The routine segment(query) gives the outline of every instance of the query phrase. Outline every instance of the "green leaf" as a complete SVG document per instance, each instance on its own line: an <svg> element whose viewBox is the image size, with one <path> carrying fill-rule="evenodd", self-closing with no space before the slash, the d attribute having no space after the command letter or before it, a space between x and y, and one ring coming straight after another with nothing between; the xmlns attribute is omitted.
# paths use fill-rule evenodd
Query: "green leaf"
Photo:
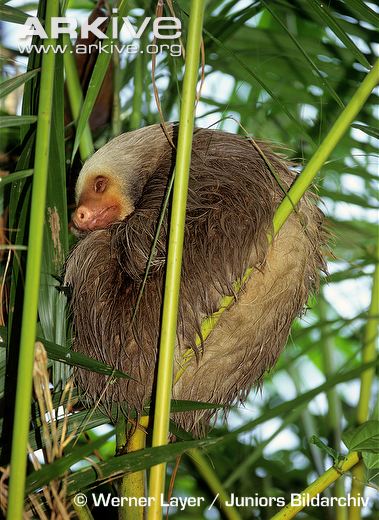
<svg viewBox="0 0 379 520"><path fill-rule="evenodd" d="M0 128L5 128L25 125L29 125L36 122L37 120L37 116L3 116L1 117L0 118Z"/></svg>
<svg viewBox="0 0 379 520"><path fill-rule="evenodd" d="M31 178L25 177L14 183L10 192L9 214L10 242L18 247L24 247L27 242L27 225L29 217L29 213L31 189ZM23 283L21 283L24 267L23 256L14 256L11 274L11 281L9 301L10 306L10 310L7 329L8 333L7 341L9 350L11 346L17 340L21 325L20 321L22 313ZM36 132L34 128L23 140L22 145L22 150L17 164L16 171L24 171L31 168L33 164L32 154L34 149Z"/></svg>
<svg viewBox="0 0 379 520"><path fill-rule="evenodd" d="M27 477L25 493L27 495L62 475L69 470L71 466L87 457L104 444L115 432L110 431L99 437L94 441L90 441L84 445L73 449L70 453L66 454L62 458L42 467L42 469L33 472Z"/></svg>
<svg viewBox="0 0 379 520"><path fill-rule="evenodd" d="M321 3L317 0L310 0L309 4L320 17L324 22L344 44L352 53L361 64L367 69L371 69L371 65L363 54L346 32L345 32L337 21L336 17L332 16L329 11L326 3Z"/></svg>
<svg viewBox="0 0 379 520"><path fill-rule="evenodd" d="M339 461L341 457L336 450L326 445L320 438L313 434L309 440L309 443L316 445L319 448L325 453L327 454L333 459L334 463L335 463Z"/></svg>
<svg viewBox="0 0 379 520"><path fill-rule="evenodd" d="M362 131L363 132L372 137L379 139L379 130L375 127L367 125L357 124L359 123L355 123L351 125L352 127Z"/></svg>
<svg viewBox="0 0 379 520"><path fill-rule="evenodd" d="M67 423L67 435L72 435L76 439L85 432L99 426L105 425L109 425L109 416L97 408L94 410L83 410L75 413L68 416ZM29 436L29 443L32 449L37 450L45 447L45 441L42 430L43 428L41 424L39 410L33 417L33 430L30 431ZM57 433L59 436L62 432L63 426L63 421L58 421L57 426Z"/></svg>
<svg viewBox="0 0 379 520"><path fill-rule="evenodd" d="M373 10L362 0L349 0L347 5L352 9L358 13L363 19L377 27L379 26L379 17L377 13Z"/></svg>
<svg viewBox="0 0 379 520"><path fill-rule="evenodd" d="M74 351L66 349L63 347L55 344L43 338L36 338L43 343L50 359L64 363L68 365L75 366L106 375L128 379L134 379L128 375L118 370L114 370L112 367L101 362Z"/></svg>
<svg viewBox="0 0 379 520"><path fill-rule="evenodd" d="M0 99L6 96L13 91L28 81L39 73L40 69L36 69L19 75L13 78L8 79L0 84Z"/></svg>
<svg viewBox="0 0 379 520"><path fill-rule="evenodd" d="M189 450L196 447L198 448L211 446L219 441L216 439L209 438L197 440L178 442L164 446L152 448L148 448L117 457L105 462L96 463L96 465L81 469L68 477L68 494L71 495L79 491L87 488L95 483L97 484L102 481L113 480L121 476L126 473L133 473L153 466L160 463L172 460ZM29 492L37 488L37 486L32 487Z"/></svg>
<svg viewBox="0 0 379 520"><path fill-rule="evenodd" d="M19 24L24 24L27 19L28 19L29 15L16 8L6 5L2 4L4 5L0 5L0 19L5 22L11 22Z"/></svg>
<svg viewBox="0 0 379 520"><path fill-rule="evenodd" d="M362 457L364 464L368 470L379 469L379 458L377 454L378 453L374 453L365 451L362 453Z"/></svg>
<svg viewBox="0 0 379 520"><path fill-rule="evenodd" d="M25 251L27 250L27 246L20 245L6 244L0 244L0 251L5 251L9 250L16 251Z"/></svg>
<svg viewBox="0 0 379 520"><path fill-rule="evenodd" d="M324 188L320 188L319 193L321 196L330 198L330 199L341 202L346 202L360 206L366 208L374 209L378 209L378 203L371 203L364 198L358 195L351 193L351 194L331 191Z"/></svg>
<svg viewBox="0 0 379 520"><path fill-rule="evenodd" d="M64 54L65 84L71 112L73 119L77 120L82 109L83 99L82 87L80 81L77 64L73 50L73 47L69 35L63 35L63 44L67 46L67 50ZM79 146L81 160L85 161L89 156L93 154L94 149L90 127L87 121Z"/></svg>
<svg viewBox="0 0 379 520"><path fill-rule="evenodd" d="M306 402L308 402L321 393L329 390L338 384L347 381L357 378L365 370L376 365L376 360L371 362L363 364L353 369L343 373L339 373L329 376L326 382L302 394L291 400L269 409L258 418L248 422L236 430L226 435L227 436L232 436L237 435L246 431L250 431L258 425L268 420L285 414L293 410L298 406Z"/></svg>
<svg viewBox="0 0 379 520"><path fill-rule="evenodd" d="M379 454L379 421L370 420L361 425L356 428L350 429L344 432L342 436L342 440L350 451L359 451Z"/></svg>
<svg viewBox="0 0 379 520"><path fill-rule="evenodd" d="M344 104L328 80L322 73L313 60L309 55L302 44L297 40L287 28L280 18L270 7L269 3L265 0L263 0L263 3L267 9L288 35L293 42L304 57L311 67L319 77L323 86L328 90L331 95L342 109L344 108Z"/></svg>
<svg viewBox="0 0 379 520"><path fill-rule="evenodd" d="M18 171L6 176L2 177L0 177L0 190L5 186L10 183L15 182L21 179L23 179L32 175L34 170L32 169L27 169L29 170L24 170Z"/></svg>
<svg viewBox="0 0 379 520"><path fill-rule="evenodd" d="M49 173L47 181L46 206L44 217L45 224L44 228L43 249L38 309L38 314L43 337L49 341L59 345L65 345L67 335L66 298L63 292L58 291L51 277L61 274L68 251L68 219L66 185L66 165L64 127L64 82L63 55L59 53L56 57L55 70L55 81L53 94L52 117L49 158ZM53 385L64 383L68 376L68 366L55 362L53 366L51 381ZM60 39L57 43L62 43Z"/></svg>
<svg viewBox="0 0 379 520"><path fill-rule="evenodd" d="M261 86L278 105L281 109L295 125L300 132L303 138L313 144L313 140L312 139L307 132L305 128L295 117L281 101L275 94L271 88L264 82L262 80L258 74L254 72L251 68L247 66L245 61L238 56L234 51L230 49L220 40L214 36L208 31L204 28L204 33L215 43L221 48L229 53L233 58L240 66L243 69Z"/></svg>
<svg viewBox="0 0 379 520"><path fill-rule="evenodd" d="M97 468L101 469L102 478L119 476L125 472L138 471L159 463L170 460L190 449L196 447L209 447L235 438L240 434L246 431L250 431L258 425L272 418L294 409L297 405L305 403L320 393L334 387L337 382L343 382L356 377L374 363L370 362L343 374L339 374L332 377L325 383L314 389L305 393L290 401L277 406L234 431L221 436L186 442L182 442L156 448L151 448L113 459L109 462L96 464L96 467L85 468L75 473L69 477L69 493L72 494L88 486L96 481L98 477ZM60 460L47 467L52 469L48 471L49 479L59 478L68 468ZM42 479L34 478L27 486L27 492L29 493L38 488L42 482L46 482L44 473L38 472Z"/></svg>
<svg viewBox="0 0 379 520"><path fill-rule="evenodd" d="M106 413L101 408L97 407L77 411L67 417L67 434L73 434L76 439L82 433L100 425L109 424L111 415L115 421L119 413L119 406L114 404L111 411ZM44 440L41 431L40 411L34 401L32 408L32 416L33 418L32 429L29 434L29 443L33 449L39 449L44 447ZM207 409L222 408L222 405L218 405L198 402L173 400L171 403L171 413L190 411L200 409ZM61 392L58 392L53 395L53 405L56 410L61 402ZM75 388L72 395L72 401L76 402L79 395ZM62 430L62 421L57 421L57 431L59 435ZM136 416L132 409L129 413L129 418L133 418ZM145 409L146 416L151 411L148 405ZM5 349L0 349L0 356L6 354L1 354ZM187 434L191 440L191 435ZM172 423L174 428L177 427Z"/></svg>
<svg viewBox="0 0 379 520"><path fill-rule="evenodd" d="M72 159L73 159L79 146L79 144L94 106L102 85L111 60L112 55L104 52L98 55L89 84L88 88L77 123L77 127L72 154ZM121 0L120 4L118 7L118 14L119 20L125 13L127 5L127 0ZM110 45L115 41L111 38L112 32L112 24L110 23L106 33L108 37L107 43Z"/></svg>

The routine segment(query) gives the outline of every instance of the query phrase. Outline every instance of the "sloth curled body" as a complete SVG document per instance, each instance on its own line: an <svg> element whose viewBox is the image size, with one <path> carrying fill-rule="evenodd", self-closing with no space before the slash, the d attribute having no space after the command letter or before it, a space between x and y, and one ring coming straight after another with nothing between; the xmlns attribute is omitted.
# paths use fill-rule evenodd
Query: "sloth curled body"
<svg viewBox="0 0 379 520"><path fill-rule="evenodd" d="M263 154L246 138L215 130L197 129L194 133L186 221L174 374L183 366L183 355L190 346L197 352L173 388L173 398L228 404L243 400L252 386L260 382L265 372L273 366L286 343L292 322L303 310L310 292L317 288L320 269L325 269L322 251L325 241L322 214L316 205L316 197L309 193L302 199L296 215L292 214L269 247L267 236L270 232L274 213L283 196L282 186L288 190L296 175L281 157L275 154L263 143L258 143ZM155 381L168 232L167 216L163 222L154 260L133 323L132 317L150 253L169 180L175 164L175 154L159 124L116 137L93 155L83 166L76 186L77 206L72 222L82 237L67 259L65 281L72 289L71 306L74 334L73 349L97 359L131 375L136 381L120 379L108 386L106 376L78 369L76 373L77 383L90 403L99 400L108 411L114 403L124 403L126 410L133 408L139 411L151 399ZM222 296L233 294L233 282L241 278L249 266L254 268L249 280L201 347L197 349L195 343L203 319L218 310ZM174 419L182 426L200 436L206 429L214 412L208 410L176 414ZM169 131L175 143L178 126L169 124ZM266 162L281 180L281 188Z"/></svg>

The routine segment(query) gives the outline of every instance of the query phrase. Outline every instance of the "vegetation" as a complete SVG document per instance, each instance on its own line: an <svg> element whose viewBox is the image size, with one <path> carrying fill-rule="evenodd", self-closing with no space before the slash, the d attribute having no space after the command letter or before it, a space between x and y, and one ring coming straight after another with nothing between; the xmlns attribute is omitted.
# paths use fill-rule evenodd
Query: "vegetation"
<svg viewBox="0 0 379 520"><path fill-rule="evenodd" d="M65 53L20 52L17 29L21 28L31 10L36 9L48 32L50 17L66 14L84 21L94 8L110 8L109 3L86 0L41 0L37 3L0 1L3 21L0 142L2 171L0 179L2 279L0 370L2 444L0 508L13 520L21 519L24 494L36 518L65 518L70 509L80 518L101 518L105 507L94 507L91 492L118 494L143 495L144 470L152 467L149 492L158 495L165 485L166 496L205 497L191 508L169 507L172 518L297 518L351 520L377 517L379 419L375 375L379 313L378 210L377 103L379 68L375 55L379 17L376 5L359 0L335 1L323 4L315 0L235 2L227 0L208 0L203 19L203 52L198 53L203 1L154 2L109 2L138 28L146 16L178 16L182 22L182 44L186 49L186 58L165 52L156 55L146 52L102 53L77 65L67 36L45 42L69 46ZM81 164L92 152L116 134L156 122L180 119L183 132L180 148L184 158L177 170L173 215L181 238L193 108L196 95L195 125L219 128L275 142L299 165L299 179L276 213L273 226L276 233L314 178L332 236L329 276L322 280L319 294L311 300L306 315L295 323L287 347L274 370L266 376L262 392L252 391L244 407L233 406L226 423L220 419L205 439L195 440L168 421L172 345L178 291L166 292L164 315L169 321L160 341L167 355L160 368L161 409L148 408L140 424L150 432L147 437L138 429L126 454L114 453L126 444L124 420L112 427L100 408L83 409L78 402L78 393L69 383L74 365L119 377L126 375L70 351L70 331L65 292L61 285L64 260L74 240L68 225L73 204L72 187ZM288 503L292 494L305 491L312 497L369 496L367 507L343 506L279 507L278 496ZM142 508L106 508L107 518L141 518ZM231 494L240 497L271 497L271 504L264 500L254 506L226 506ZM141 48L157 43L148 28L141 38ZM217 324L217 315L204 322L205 335ZM171 402L171 410L184 410L193 404ZM78 493L87 493L88 507L74 500ZM150 518L161 518L161 508L150 509ZM167 427L177 439L166 446ZM232 304L232 298L226 294L220 309ZM180 258L180 251L171 250L172 258ZM171 278L178 285L178 268ZM46 391L48 379L52 385L52 393Z"/></svg>

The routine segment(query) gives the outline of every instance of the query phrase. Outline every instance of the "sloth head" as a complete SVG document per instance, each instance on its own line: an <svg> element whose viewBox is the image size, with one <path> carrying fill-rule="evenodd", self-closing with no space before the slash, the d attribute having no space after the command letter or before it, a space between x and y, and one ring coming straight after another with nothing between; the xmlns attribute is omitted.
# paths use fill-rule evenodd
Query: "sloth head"
<svg viewBox="0 0 379 520"><path fill-rule="evenodd" d="M123 220L133 212L147 180L155 170L162 154L168 149L169 143L160 125L155 125L141 129L118 136L105 145L86 161L79 175L75 188L76 208L72 216L72 222L75 229L82 233L105 228L114 222ZM173 125L169 125L169 132L172 132Z"/></svg>

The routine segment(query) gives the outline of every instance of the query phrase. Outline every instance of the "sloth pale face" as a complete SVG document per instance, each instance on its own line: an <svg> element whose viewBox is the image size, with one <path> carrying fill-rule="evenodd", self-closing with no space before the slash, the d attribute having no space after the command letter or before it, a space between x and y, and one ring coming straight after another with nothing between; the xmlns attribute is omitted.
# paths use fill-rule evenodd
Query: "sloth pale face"
<svg viewBox="0 0 379 520"><path fill-rule="evenodd" d="M78 204L72 217L73 227L82 232L87 232L99 229L104 229L114 222L122 220L131 210L122 198L120 189L116 182L108 175L96 175L88 177L80 194Z"/></svg>

